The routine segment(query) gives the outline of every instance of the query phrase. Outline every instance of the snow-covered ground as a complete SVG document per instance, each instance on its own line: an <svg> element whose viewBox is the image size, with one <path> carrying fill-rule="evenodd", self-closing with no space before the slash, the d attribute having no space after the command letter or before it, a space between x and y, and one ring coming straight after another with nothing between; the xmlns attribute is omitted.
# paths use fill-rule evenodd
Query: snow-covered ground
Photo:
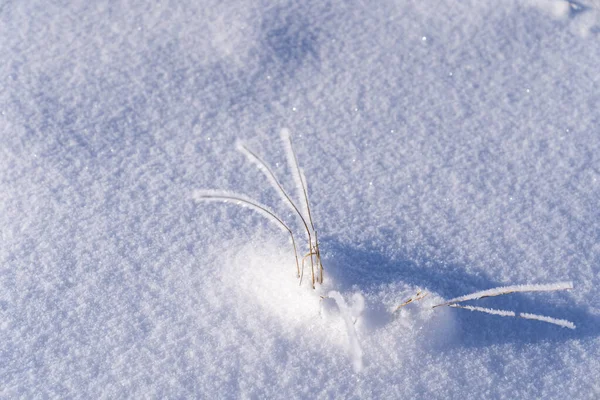
<svg viewBox="0 0 600 400"><path fill-rule="evenodd" d="M257 398L600 399L600 121L600 5L597 0L409 1L96 1L0 0L0 398ZM234 148L238 138L267 161L290 193L297 194L279 131L289 127L308 185L325 271L325 284L312 291L306 274L299 287L289 235L259 213L229 204L194 202L195 189L233 190L268 205L292 227L305 253L302 227L259 169ZM472 306L539 314L574 322L576 330L542 322L432 306L453 298L499 286L572 282L575 290L516 294L477 300ZM393 313L395 308L420 290L429 294Z"/></svg>

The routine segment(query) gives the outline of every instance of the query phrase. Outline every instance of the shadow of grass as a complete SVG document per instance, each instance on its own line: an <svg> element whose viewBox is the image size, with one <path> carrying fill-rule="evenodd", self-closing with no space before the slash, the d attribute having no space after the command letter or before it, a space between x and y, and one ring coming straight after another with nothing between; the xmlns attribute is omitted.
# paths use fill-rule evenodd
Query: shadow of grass
<svg viewBox="0 0 600 400"><path fill-rule="evenodd" d="M568 292L515 294L478 300L476 304L480 306L540 314L573 321L577 327L574 331L543 322L495 316L458 309L454 310L460 331L456 346L480 347L508 343L525 344L545 341L558 342L600 336L600 317L592 314L584 307L570 304ZM322 238L321 243L322 252L327 255L323 262L327 275L336 281L342 290L348 290L355 286L367 291L396 282L403 282L438 294L447 299L490 288L528 282L497 282L481 274L474 275L457 265L445 265L429 262L425 260L393 259L386 257L380 250L372 248L359 249L336 241L330 238Z"/></svg>

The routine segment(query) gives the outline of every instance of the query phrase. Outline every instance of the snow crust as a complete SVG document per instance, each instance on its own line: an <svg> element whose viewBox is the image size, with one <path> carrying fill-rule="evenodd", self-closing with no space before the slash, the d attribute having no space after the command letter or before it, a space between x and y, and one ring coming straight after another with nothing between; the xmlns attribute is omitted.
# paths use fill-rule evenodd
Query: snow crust
<svg viewBox="0 0 600 400"><path fill-rule="evenodd" d="M597 1L337 1L68 1L0 1L0 390L0 398L262 398L595 399L600 397L600 206L600 81L599 6ZM294 199L301 197L301 186L308 186L325 271L325 283L313 290L306 276L300 285L288 227L305 255L308 249L302 224L262 172L234 147L237 139L262 156ZM477 299L472 311L434 305L496 287L511 287L523 283L573 282L573 290L515 294ZM256 208L194 200L194 195L236 193L260 206ZM288 129L301 169L291 171L284 127ZM420 292L428 296L399 307Z"/></svg>

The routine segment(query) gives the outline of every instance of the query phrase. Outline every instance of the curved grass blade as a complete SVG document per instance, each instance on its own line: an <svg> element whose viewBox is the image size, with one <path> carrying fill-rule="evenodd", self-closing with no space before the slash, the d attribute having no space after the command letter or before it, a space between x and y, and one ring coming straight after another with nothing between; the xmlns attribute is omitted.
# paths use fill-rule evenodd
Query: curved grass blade
<svg viewBox="0 0 600 400"><path fill-rule="evenodd" d="M455 298L435 306L433 307L446 306L470 300L475 300L483 298L523 292L540 292L551 291L568 290L573 289L573 282L558 282L560 283L548 284L515 285L509 286L499 287L473 293Z"/></svg>
<svg viewBox="0 0 600 400"><path fill-rule="evenodd" d="M265 205L261 204L250 198L238 193L218 190L195 190L192 196L195 201L215 201L234 202L234 204L246 206L277 223L282 228L289 233L292 241L297 269L297 277L300 277L300 270L296 244L292 230Z"/></svg>

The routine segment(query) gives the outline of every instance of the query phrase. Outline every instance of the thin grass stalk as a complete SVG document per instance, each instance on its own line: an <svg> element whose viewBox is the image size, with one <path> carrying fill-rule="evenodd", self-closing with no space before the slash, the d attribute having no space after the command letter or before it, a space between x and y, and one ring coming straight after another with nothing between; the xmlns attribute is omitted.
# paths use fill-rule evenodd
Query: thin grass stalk
<svg viewBox="0 0 600 400"><path fill-rule="evenodd" d="M295 182L300 183L301 193L304 197L306 210L307 210L308 218L313 232L315 229L311 213L306 184L303 178L301 170L298 161L297 156L293 148L293 145L290 133L287 129L282 129L281 134L283 140L286 147L286 153L288 161L290 168L295 175Z"/></svg>
<svg viewBox="0 0 600 400"><path fill-rule="evenodd" d="M553 284L543 284L521 285L504 286L476 292L449 300L433 307L446 306L453 304L460 303L470 300L476 300L484 298L498 296L515 293L534 292L569 290L574 288L572 282L561 282Z"/></svg>
<svg viewBox="0 0 600 400"><path fill-rule="evenodd" d="M274 172L262 158L243 144L242 142L236 142L236 148L246 156L252 162L257 165L259 169L268 179L274 189L279 192L288 203L299 216L305 228L308 237L309 245L309 251L312 251L312 234L304 217L294 202L285 190L277 178ZM311 269L314 269L314 261L311 255ZM313 288L314 286L314 279L313 281Z"/></svg>
<svg viewBox="0 0 600 400"><path fill-rule="evenodd" d="M222 193L198 190L194 192L193 197L197 201L235 201L244 204L263 215L271 217L275 221L290 234L294 251L295 260L297 268L297 277L300 277L300 270L296 242L292 230L266 206L259 203L240 194L234 193Z"/></svg>
<svg viewBox="0 0 600 400"><path fill-rule="evenodd" d="M317 233L316 229L314 232L315 238L315 251L317 260L317 264L319 269L320 279L320 284L323 284L324 280L324 270L321 259L319 245Z"/></svg>
<svg viewBox="0 0 600 400"><path fill-rule="evenodd" d="M281 129L281 134L286 150L286 154L289 166L293 174L296 185L303 196L307 215L315 237L314 250L312 240L310 243L310 250L316 257L318 272L319 276L317 279L318 282L323 283L323 269L319 251L317 234L312 217L306 182L304 175L299 165L298 159L293 147L293 144L289 130L285 129ZM312 262L312 254L311 256L311 264Z"/></svg>
<svg viewBox="0 0 600 400"><path fill-rule="evenodd" d="M525 313L517 313L513 311L507 310L493 309L481 307L465 305L455 304L449 304L448 307L458 308L463 309L501 316L508 317L521 318L525 319L536 320L557 325L571 329L575 329L576 327L574 323L570 321L537 314Z"/></svg>

